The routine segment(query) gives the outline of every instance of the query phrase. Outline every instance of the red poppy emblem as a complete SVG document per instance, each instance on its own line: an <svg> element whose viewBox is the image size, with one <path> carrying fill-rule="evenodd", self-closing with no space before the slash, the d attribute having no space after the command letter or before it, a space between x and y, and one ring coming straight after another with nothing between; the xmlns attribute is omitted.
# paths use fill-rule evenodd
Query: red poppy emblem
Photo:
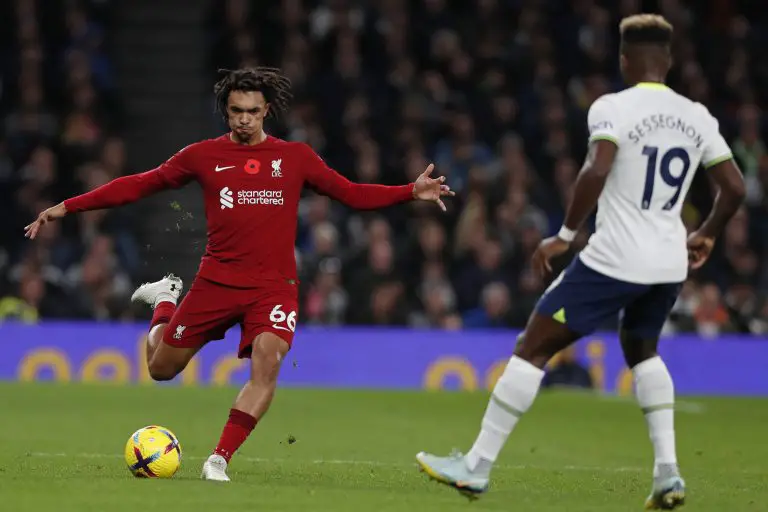
<svg viewBox="0 0 768 512"><path fill-rule="evenodd" d="M246 173L254 175L259 173L260 169L260 162L254 159L250 159L245 163L244 169Z"/></svg>

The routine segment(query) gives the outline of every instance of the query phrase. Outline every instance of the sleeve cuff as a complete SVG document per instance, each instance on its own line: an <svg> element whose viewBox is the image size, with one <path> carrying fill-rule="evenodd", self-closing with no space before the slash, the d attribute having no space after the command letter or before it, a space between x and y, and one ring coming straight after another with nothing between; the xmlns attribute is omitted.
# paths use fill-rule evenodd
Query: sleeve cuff
<svg viewBox="0 0 768 512"><path fill-rule="evenodd" d="M75 213L81 210L77 207L76 197L73 198L70 198L63 201L63 203L67 213Z"/></svg>
<svg viewBox="0 0 768 512"><path fill-rule="evenodd" d="M604 134L597 134L590 137L589 142L594 142L598 141L603 140L611 142L618 147L619 145L618 140L614 137L610 135Z"/></svg>
<svg viewBox="0 0 768 512"><path fill-rule="evenodd" d="M728 153L719 157L717 157L703 164L703 168L707 169L720 163L724 162L733 158L733 154L732 153Z"/></svg>
<svg viewBox="0 0 768 512"><path fill-rule="evenodd" d="M403 187L404 191L404 196L405 200L411 200L415 199L414 194L415 183L411 183Z"/></svg>

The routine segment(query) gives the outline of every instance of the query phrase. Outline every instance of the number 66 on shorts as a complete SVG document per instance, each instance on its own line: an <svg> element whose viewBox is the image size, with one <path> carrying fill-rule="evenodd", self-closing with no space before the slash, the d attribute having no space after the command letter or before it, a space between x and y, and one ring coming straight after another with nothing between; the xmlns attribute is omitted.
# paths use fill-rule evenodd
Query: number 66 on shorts
<svg viewBox="0 0 768 512"><path fill-rule="evenodd" d="M248 357L253 340L262 333L269 332L279 337L291 347L298 320L298 298L294 288L290 290L275 290L269 293L265 292L262 296L252 302L245 312L242 324L243 330L239 353L239 357Z"/></svg>
<svg viewBox="0 0 768 512"><path fill-rule="evenodd" d="M287 314L282 310L283 306L282 304L277 304L272 310L269 317L269 321L273 323L272 327L275 329L288 331L292 333L295 332L296 326L296 318L297 314L295 310Z"/></svg>

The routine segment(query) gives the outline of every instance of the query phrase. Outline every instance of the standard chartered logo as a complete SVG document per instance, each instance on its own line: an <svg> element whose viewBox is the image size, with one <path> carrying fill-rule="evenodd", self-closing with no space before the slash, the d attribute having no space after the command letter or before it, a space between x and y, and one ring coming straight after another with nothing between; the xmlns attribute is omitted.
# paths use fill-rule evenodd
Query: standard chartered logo
<svg viewBox="0 0 768 512"><path fill-rule="evenodd" d="M284 205L283 190L243 190L237 192L237 204L244 205Z"/></svg>
<svg viewBox="0 0 768 512"><path fill-rule="evenodd" d="M242 190L236 192L236 201L238 205L264 205L271 206L275 205L280 206L284 205L283 190ZM220 190L219 194L221 209L233 209L235 202L235 192L228 187L225 187Z"/></svg>
<svg viewBox="0 0 768 512"><path fill-rule="evenodd" d="M219 194L220 198L221 209L229 208L229 209L233 208L233 192L227 186L221 189Z"/></svg>

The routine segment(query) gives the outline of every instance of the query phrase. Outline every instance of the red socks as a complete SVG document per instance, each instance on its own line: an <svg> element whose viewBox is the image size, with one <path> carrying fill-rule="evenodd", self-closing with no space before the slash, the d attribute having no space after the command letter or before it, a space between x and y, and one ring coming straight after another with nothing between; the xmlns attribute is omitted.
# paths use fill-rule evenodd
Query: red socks
<svg viewBox="0 0 768 512"><path fill-rule="evenodd" d="M220 455L229 463L232 456L236 451L246 440L257 423L257 419L249 414L233 408L230 412L228 420L224 428L219 442L213 453Z"/></svg>
<svg viewBox="0 0 768 512"><path fill-rule="evenodd" d="M150 330L157 325L169 322L177 307L173 302L168 301L164 301L157 304L154 310L150 326Z"/></svg>

